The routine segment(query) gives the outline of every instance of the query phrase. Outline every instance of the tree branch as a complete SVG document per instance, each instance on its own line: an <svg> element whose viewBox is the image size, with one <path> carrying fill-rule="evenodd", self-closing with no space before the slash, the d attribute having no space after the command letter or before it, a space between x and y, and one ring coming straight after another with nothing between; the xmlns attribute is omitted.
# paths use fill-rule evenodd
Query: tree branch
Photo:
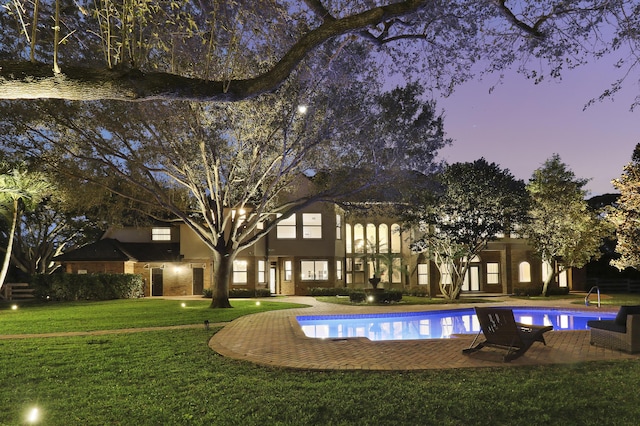
<svg viewBox="0 0 640 426"><path fill-rule="evenodd" d="M59 75L54 75L50 65L25 61L0 61L0 99L27 99L52 98L85 101L107 99L130 101L140 101L162 99L176 99L196 101L238 101L276 90L307 55L316 47L337 36L358 32L367 27L401 16L416 12L427 4L430 0L408 0L401 2L370 9L361 13L337 19L332 19L325 16L324 22L301 37L270 70L253 78L232 80L228 82L203 80L166 73L146 73L136 70L102 70L89 67L77 66L64 67Z"/></svg>

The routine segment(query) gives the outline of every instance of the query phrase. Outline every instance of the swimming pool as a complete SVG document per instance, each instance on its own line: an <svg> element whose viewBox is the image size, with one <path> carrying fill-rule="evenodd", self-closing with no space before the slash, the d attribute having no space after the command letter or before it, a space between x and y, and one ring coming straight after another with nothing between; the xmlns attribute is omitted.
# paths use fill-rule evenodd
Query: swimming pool
<svg viewBox="0 0 640 426"><path fill-rule="evenodd" d="M300 316L296 318L306 336L313 338L346 338L363 337L374 341L393 340L437 339L448 338L455 334L476 334L480 328L473 308L451 310L420 312L347 315L313 316ZM538 325L552 325L555 330L587 330L587 321L597 319L614 319L616 314L590 310L583 310L512 307L516 321L527 324Z"/></svg>

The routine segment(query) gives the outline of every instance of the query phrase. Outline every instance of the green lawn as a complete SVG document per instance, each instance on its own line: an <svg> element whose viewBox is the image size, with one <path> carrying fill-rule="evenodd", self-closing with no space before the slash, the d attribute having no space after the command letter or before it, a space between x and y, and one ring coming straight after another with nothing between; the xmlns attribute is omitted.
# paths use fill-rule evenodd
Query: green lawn
<svg viewBox="0 0 640 426"><path fill-rule="evenodd" d="M580 425L601 424L636 425L640 416L640 394L634 390L640 377L640 363L632 361L537 367L508 367L416 372L311 372L262 367L221 357L208 348L207 343L215 331L198 328L95 336L0 340L0 397L3 402L0 412L0 425L24 425L26 414L32 407L39 407L44 425L264 425L513 425ZM133 326L126 322L138 317L136 324L148 325L156 319L160 325L194 319L199 323L207 315L212 323L252 309L270 309L272 303L234 302L235 309L220 312L194 305L195 314L176 313L173 301L146 301L140 304L129 301L27 306L12 312L5 304L0 311L1 331L26 329L22 317L48 321L33 328L33 332L43 332L60 323L85 323L74 330L104 328L109 314L119 325ZM133 305L140 311L137 315L117 313L129 311Z"/></svg>

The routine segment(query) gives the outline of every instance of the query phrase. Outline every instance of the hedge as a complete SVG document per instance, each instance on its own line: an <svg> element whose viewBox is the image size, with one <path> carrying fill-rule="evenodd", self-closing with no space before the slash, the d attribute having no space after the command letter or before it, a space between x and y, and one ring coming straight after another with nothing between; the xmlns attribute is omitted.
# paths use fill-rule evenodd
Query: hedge
<svg viewBox="0 0 640 426"><path fill-rule="evenodd" d="M142 277L136 274L54 274L50 275L38 274L32 278L31 286L35 289L34 293L35 297L45 300L60 300L64 301L87 300L102 300L136 298L144 296L144 287Z"/></svg>
<svg viewBox="0 0 640 426"><path fill-rule="evenodd" d="M254 289L233 288L229 290L229 298L242 298L265 297L271 297L270 289ZM212 289L204 289L203 294L203 298L211 298L213 294Z"/></svg>

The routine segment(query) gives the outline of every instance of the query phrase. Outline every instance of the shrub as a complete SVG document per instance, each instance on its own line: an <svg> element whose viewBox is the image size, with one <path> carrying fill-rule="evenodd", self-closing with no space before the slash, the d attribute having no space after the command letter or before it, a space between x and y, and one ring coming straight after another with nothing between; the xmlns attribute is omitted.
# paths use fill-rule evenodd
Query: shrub
<svg viewBox="0 0 640 426"><path fill-rule="evenodd" d="M134 298L144 296L144 290L143 281L140 275L132 274L55 274L51 275L39 274L33 277L31 284L34 288L36 297L45 300L62 300L66 301L83 300L103 300Z"/></svg>
<svg viewBox="0 0 640 426"><path fill-rule="evenodd" d="M403 294L409 296L424 297L428 297L429 295L429 288L423 288L428 286L424 286L422 287L416 287L408 289L403 291Z"/></svg>
<svg viewBox="0 0 640 426"><path fill-rule="evenodd" d="M309 296L348 296L351 292L349 288L341 287L317 287L313 288L308 288L307 292Z"/></svg>
<svg viewBox="0 0 640 426"><path fill-rule="evenodd" d="M265 297L271 297L270 289L255 289L233 288L229 290L229 298L242 298ZM212 298L213 294L213 290L211 288L203 289L203 298Z"/></svg>
<svg viewBox="0 0 640 426"><path fill-rule="evenodd" d="M353 303L361 303L365 302L366 298L366 294L362 291L353 291L349 293L350 302Z"/></svg>
<svg viewBox="0 0 640 426"><path fill-rule="evenodd" d="M537 296L541 294L542 290L542 285L530 285L528 286L514 287L513 292L514 296Z"/></svg>

